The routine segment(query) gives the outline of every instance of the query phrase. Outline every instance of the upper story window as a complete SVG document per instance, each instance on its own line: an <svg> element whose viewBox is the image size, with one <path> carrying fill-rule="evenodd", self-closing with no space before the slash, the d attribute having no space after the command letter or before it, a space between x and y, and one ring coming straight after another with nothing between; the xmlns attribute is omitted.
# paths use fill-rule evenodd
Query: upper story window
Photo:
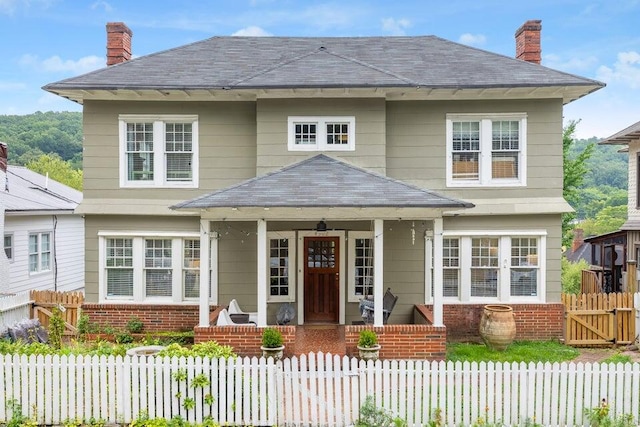
<svg viewBox="0 0 640 427"><path fill-rule="evenodd" d="M13 261L13 234L5 234L4 237L4 248L5 254L7 258L9 261Z"/></svg>
<svg viewBox="0 0 640 427"><path fill-rule="evenodd" d="M120 182L122 187L198 187L198 125L197 116L188 116L120 115Z"/></svg>
<svg viewBox="0 0 640 427"><path fill-rule="evenodd" d="M522 113L512 114L479 115L475 114L453 114L447 115L446 127L447 133L447 186L526 186L526 115Z"/></svg>
<svg viewBox="0 0 640 427"><path fill-rule="evenodd" d="M51 257L52 253L51 236L51 232L42 232L40 233L30 233L28 238L29 268L29 273L38 273L52 270L51 269Z"/></svg>
<svg viewBox="0 0 640 427"><path fill-rule="evenodd" d="M355 150L355 117L350 116L338 117L333 117L321 116L317 117L299 116L290 116L288 119L288 147L290 151L351 151Z"/></svg>

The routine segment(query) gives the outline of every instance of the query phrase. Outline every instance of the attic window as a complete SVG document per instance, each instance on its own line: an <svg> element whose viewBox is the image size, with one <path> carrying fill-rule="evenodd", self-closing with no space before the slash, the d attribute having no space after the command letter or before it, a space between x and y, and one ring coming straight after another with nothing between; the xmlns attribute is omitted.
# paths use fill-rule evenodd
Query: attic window
<svg viewBox="0 0 640 427"><path fill-rule="evenodd" d="M353 151L355 148L355 117L328 117L320 116L316 117L290 116L288 119L288 147L290 151Z"/></svg>

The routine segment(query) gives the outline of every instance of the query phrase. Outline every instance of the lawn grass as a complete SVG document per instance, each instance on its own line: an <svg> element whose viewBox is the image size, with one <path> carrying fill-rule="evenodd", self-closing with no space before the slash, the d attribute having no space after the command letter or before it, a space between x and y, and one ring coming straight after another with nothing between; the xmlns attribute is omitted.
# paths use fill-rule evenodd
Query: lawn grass
<svg viewBox="0 0 640 427"><path fill-rule="evenodd" d="M571 347L562 344L556 341L515 341L503 352L491 350L483 344L465 343L451 343L447 345L447 361L460 361L479 362L483 361L506 362L558 362L569 361L575 358L579 355L579 351Z"/></svg>
<svg viewBox="0 0 640 427"><path fill-rule="evenodd" d="M633 362L630 356L621 354L615 354L603 360L602 363L631 363Z"/></svg>

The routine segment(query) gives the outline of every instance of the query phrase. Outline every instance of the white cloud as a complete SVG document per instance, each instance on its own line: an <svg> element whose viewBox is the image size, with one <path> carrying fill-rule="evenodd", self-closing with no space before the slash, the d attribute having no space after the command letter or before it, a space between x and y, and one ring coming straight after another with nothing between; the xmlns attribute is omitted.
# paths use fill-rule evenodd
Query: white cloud
<svg viewBox="0 0 640 427"><path fill-rule="evenodd" d="M21 91L27 88L27 85L23 83L10 82L6 82L0 81L0 92Z"/></svg>
<svg viewBox="0 0 640 427"><path fill-rule="evenodd" d="M640 53L633 51L623 52L618 53L616 63L611 67L604 66L599 67L597 74L598 78L606 82L618 82L628 86L634 89L640 89Z"/></svg>
<svg viewBox="0 0 640 427"><path fill-rule="evenodd" d="M257 26L248 26L233 33L232 36L258 37L265 37L272 36L272 34Z"/></svg>
<svg viewBox="0 0 640 427"><path fill-rule="evenodd" d="M392 35L404 35L406 34L405 30L411 27L411 22L407 19L403 18L399 19L391 18L382 18L382 30Z"/></svg>
<svg viewBox="0 0 640 427"><path fill-rule="evenodd" d="M105 1L101 1L103 0L95 2L91 5L91 9L95 9L94 10L100 7L103 8L105 12L110 12L114 9L113 8L110 4Z"/></svg>
<svg viewBox="0 0 640 427"><path fill-rule="evenodd" d="M596 56L576 57L565 59L558 55L554 54L550 54L546 55L543 55L543 65L544 65L550 68L561 70L568 72L572 72L589 70L598 63L598 59Z"/></svg>
<svg viewBox="0 0 640 427"><path fill-rule="evenodd" d="M69 72L75 75L85 73L102 67L105 63L105 59L94 55L83 57L77 60L64 60L57 55L43 60L40 60L36 55L26 54L21 57L19 62L21 65L35 68L40 71L49 72Z"/></svg>
<svg viewBox="0 0 640 427"><path fill-rule="evenodd" d="M486 41L486 36L482 34L478 34L464 33L459 38L458 42L466 45L477 46L485 45Z"/></svg>
<svg viewBox="0 0 640 427"><path fill-rule="evenodd" d="M52 1L53 0L0 0L0 14L13 15L18 8L28 8L32 5L39 5L45 8L49 7Z"/></svg>

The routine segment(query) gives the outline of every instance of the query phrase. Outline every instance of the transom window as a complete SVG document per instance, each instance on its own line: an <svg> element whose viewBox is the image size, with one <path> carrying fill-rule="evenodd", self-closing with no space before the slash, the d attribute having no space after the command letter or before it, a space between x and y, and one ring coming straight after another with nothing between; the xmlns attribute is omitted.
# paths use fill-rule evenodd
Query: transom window
<svg viewBox="0 0 640 427"><path fill-rule="evenodd" d="M288 148L292 151L351 151L355 149L355 117L308 117L292 116L288 118Z"/></svg>
<svg viewBox="0 0 640 427"><path fill-rule="evenodd" d="M489 299L506 302L516 300L544 300L544 286L542 261L546 238L542 232L534 235L478 235L448 235L443 238L443 296L463 301L484 300Z"/></svg>
<svg viewBox="0 0 640 427"><path fill-rule="evenodd" d="M295 256L296 250L295 246L296 241L294 232L268 232L267 235L269 243L268 282L269 290L268 288L267 297L269 302L287 302L294 301Z"/></svg>
<svg viewBox="0 0 640 427"><path fill-rule="evenodd" d="M120 119L121 159L121 169L120 178L122 187L198 187L198 124L196 116L160 116L138 115L122 115Z"/></svg>
<svg viewBox="0 0 640 427"><path fill-rule="evenodd" d="M100 232L100 260L101 266L99 278L101 299L112 299L117 300L178 302L197 299L199 295L200 279L200 240L198 235L166 236L139 236L134 235L112 236L105 232Z"/></svg>
<svg viewBox="0 0 640 427"><path fill-rule="evenodd" d="M508 115L502 114L485 117L473 114L466 115L447 115L447 186L519 186L526 185L526 116L522 114Z"/></svg>
<svg viewBox="0 0 640 427"><path fill-rule="evenodd" d="M29 273L37 273L49 271L51 270L51 254L52 250L51 243L51 232L41 232L39 233L30 233L28 237L28 251L29 253L28 257L29 261L28 263Z"/></svg>

